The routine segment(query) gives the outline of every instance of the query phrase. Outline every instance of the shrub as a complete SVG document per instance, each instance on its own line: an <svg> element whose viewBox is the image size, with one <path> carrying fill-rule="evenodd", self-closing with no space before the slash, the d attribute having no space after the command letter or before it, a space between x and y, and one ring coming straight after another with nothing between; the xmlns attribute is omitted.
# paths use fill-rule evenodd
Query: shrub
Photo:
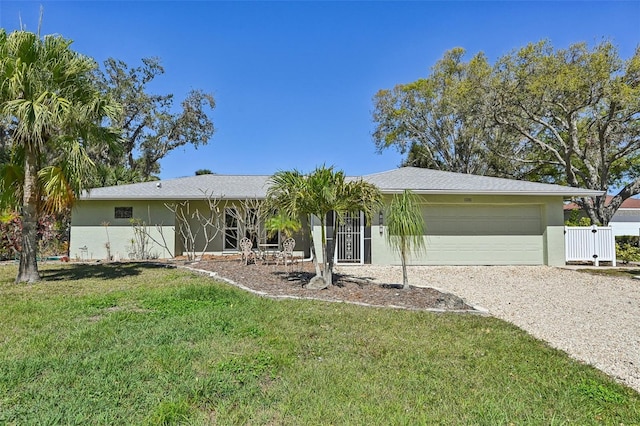
<svg viewBox="0 0 640 426"><path fill-rule="evenodd" d="M18 254L20 250L20 244L22 225L18 215L13 213L2 216L0 222L0 260L7 260L14 259Z"/></svg>
<svg viewBox="0 0 640 426"><path fill-rule="evenodd" d="M627 244L631 245L635 247L640 247L640 238L639 236L629 235L624 235L620 236L615 236L615 240L616 244L621 245Z"/></svg>
<svg viewBox="0 0 640 426"><path fill-rule="evenodd" d="M45 215L39 219L37 228L38 248L38 255L43 256L65 254L68 247L68 239L65 224L64 216L57 217L53 215ZM9 260L18 257L21 250L22 224L20 217L17 213L11 213L2 216L0 219L0 260Z"/></svg>
<svg viewBox="0 0 640 426"><path fill-rule="evenodd" d="M583 211L579 209L574 209L570 212L569 217L565 222L565 226L592 226L591 220L587 217L582 215Z"/></svg>
<svg viewBox="0 0 640 426"><path fill-rule="evenodd" d="M640 261L640 248L629 243L622 244L616 244L616 255L617 259L623 262L624 264L628 264L630 262L635 262Z"/></svg>

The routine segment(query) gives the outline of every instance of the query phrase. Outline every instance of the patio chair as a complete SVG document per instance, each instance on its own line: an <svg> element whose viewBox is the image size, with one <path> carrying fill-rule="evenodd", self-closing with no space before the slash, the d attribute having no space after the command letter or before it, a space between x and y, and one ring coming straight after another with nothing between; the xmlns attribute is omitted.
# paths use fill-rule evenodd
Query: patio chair
<svg viewBox="0 0 640 426"><path fill-rule="evenodd" d="M294 238L288 238L282 243L283 249L278 255L276 259L276 264L280 264L280 260L286 266L289 264L293 264L294 259L293 258L293 250L296 244Z"/></svg>
<svg viewBox="0 0 640 426"><path fill-rule="evenodd" d="M241 261L244 261L245 265L249 265L248 264L251 259L255 264L256 258L255 252L253 250L253 241L250 239L245 237L240 240L239 245L241 252Z"/></svg>

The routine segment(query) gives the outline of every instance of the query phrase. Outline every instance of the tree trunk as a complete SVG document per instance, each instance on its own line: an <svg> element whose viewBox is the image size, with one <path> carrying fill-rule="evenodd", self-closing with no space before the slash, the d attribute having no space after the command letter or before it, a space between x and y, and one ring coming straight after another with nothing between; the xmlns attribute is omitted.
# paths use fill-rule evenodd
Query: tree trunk
<svg viewBox="0 0 640 426"><path fill-rule="evenodd" d="M316 252L314 239L313 236L313 225L312 218L310 215L308 221L309 226L309 230L311 255L315 270L317 276L322 276L322 272L320 268Z"/></svg>
<svg viewBox="0 0 640 426"><path fill-rule="evenodd" d="M411 287L409 287L407 270L406 257L406 252L404 248L400 253L401 257L402 268L403 280L403 290L407 290Z"/></svg>
<svg viewBox="0 0 640 426"><path fill-rule="evenodd" d="M325 272L325 277L326 283L332 285L333 283L333 279L332 274L334 265L335 251L339 222L336 217L334 220L332 231L332 237L329 243L327 241L325 257L326 255Z"/></svg>
<svg viewBox="0 0 640 426"><path fill-rule="evenodd" d="M404 262L402 263L403 283L403 290L409 290L410 288L408 281L407 267L406 262Z"/></svg>
<svg viewBox="0 0 640 426"><path fill-rule="evenodd" d="M335 245L335 241L332 239L331 241L327 241L325 253L324 252L325 260L324 279L327 284L332 285L333 281L332 272L334 259L333 258L333 254Z"/></svg>
<svg viewBox="0 0 640 426"><path fill-rule="evenodd" d="M582 198L578 203L592 221L593 224L599 224L602 226L608 226L609 223L613 216L625 200L640 193L640 177L624 186L615 196L613 196L608 204L606 204L606 196L592 197Z"/></svg>
<svg viewBox="0 0 640 426"><path fill-rule="evenodd" d="M22 245L20 257L19 271L16 279L16 283L26 282L31 283L36 282L41 280L38 270L37 261L37 248L38 196L36 178L37 180L37 157L28 144L25 153L24 190L22 212Z"/></svg>

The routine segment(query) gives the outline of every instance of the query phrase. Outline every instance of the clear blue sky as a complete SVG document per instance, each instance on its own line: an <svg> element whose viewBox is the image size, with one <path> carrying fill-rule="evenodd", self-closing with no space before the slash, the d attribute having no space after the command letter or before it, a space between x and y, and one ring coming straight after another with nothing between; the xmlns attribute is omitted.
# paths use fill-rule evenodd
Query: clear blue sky
<svg viewBox="0 0 640 426"><path fill-rule="evenodd" d="M155 93L174 93L179 102L192 87L212 93L218 105L211 115L217 130L207 147L178 149L162 161L162 179L193 175L196 169L206 168L220 174L266 174L294 168L307 172L322 164L333 165L354 176L397 168L402 157L392 149L378 155L371 137L374 127L371 117L373 95L379 90L424 77L446 50L463 46L470 55L482 50L491 61L530 42L549 39L557 49L582 40L592 45L608 38L618 45L622 58L629 58L640 41L640 1L528 1L320 2L110 1L0 1L0 26L9 31L19 28L20 18L28 30L37 31L40 4L45 9L41 34L57 33L74 40L74 49L101 62L111 56L137 67L142 57L159 56L166 71L151 87Z"/></svg>

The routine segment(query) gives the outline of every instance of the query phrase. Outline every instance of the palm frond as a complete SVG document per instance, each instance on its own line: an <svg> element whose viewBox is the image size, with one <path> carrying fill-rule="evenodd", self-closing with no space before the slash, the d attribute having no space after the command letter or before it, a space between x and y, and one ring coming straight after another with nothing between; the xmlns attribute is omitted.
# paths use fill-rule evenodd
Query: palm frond
<svg viewBox="0 0 640 426"><path fill-rule="evenodd" d="M425 231L425 226L424 221L417 197L409 190L405 190L403 193L394 195L388 209L386 221L387 231L386 237L389 244L399 252L408 254L411 249L417 252L421 252L426 248L424 239Z"/></svg>
<svg viewBox="0 0 640 426"><path fill-rule="evenodd" d="M66 175L61 168L53 166L48 166L41 169L38 173L38 180L44 200L42 206L44 212L51 214L60 212L72 205L75 199L74 192L66 178Z"/></svg>
<svg viewBox="0 0 640 426"><path fill-rule="evenodd" d="M19 165L11 163L0 165L0 207L5 208L16 209L22 200L22 187L24 180L24 169Z"/></svg>

